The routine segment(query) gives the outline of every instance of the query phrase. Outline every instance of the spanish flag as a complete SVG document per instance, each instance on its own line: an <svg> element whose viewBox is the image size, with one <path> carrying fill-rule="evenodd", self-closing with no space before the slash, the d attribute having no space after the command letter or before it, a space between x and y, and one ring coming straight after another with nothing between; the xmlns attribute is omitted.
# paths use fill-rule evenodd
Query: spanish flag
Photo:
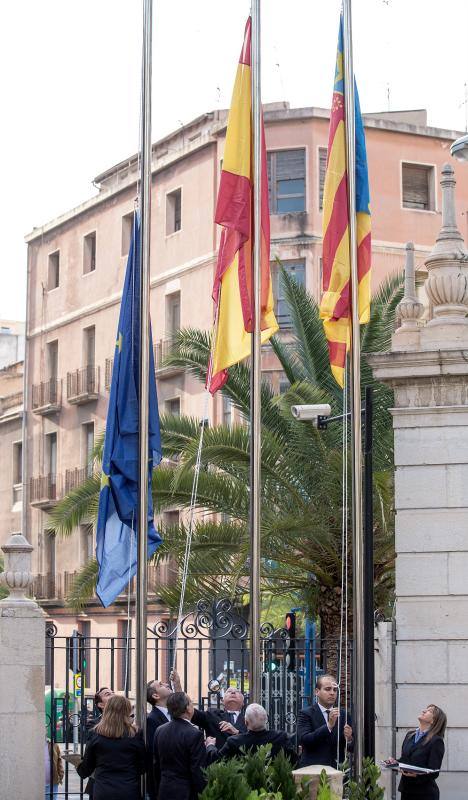
<svg viewBox="0 0 468 800"><path fill-rule="evenodd" d="M227 127L223 164L215 216L215 222L223 227L213 288L213 298L216 308L215 338L212 356L210 392L214 393L226 383L228 368L251 355L251 333L253 328L254 306L251 294L251 273L253 264L253 137L251 82L251 17L248 18L245 30L244 42L238 66ZM261 335L262 343L267 341L278 329L274 311L270 271L270 229L266 151L263 124L262 120L262 138L261 255Z"/></svg>
<svg viewBox="0 0 468 800"><path fill-rule="evenodd" d="M320 313L328 343L331 369L336 381L343 387L347 351L349 350L351 337L351 275L345 127L343 34L343 20L341 16L333 97L330 121L327 166L324 189L323 206L323 291L320 307ZM369 203L369 187L365 139L357 89L355 85L355 140L356 162L356 197L359 318L361 324L368 322L370 315L371 222Z"/></svg>

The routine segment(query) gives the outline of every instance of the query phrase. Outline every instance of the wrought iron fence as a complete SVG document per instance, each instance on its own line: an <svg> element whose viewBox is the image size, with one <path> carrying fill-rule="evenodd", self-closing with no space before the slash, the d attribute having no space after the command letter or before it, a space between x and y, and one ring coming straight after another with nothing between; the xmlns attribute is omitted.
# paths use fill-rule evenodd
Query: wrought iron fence
<svg viewBox="0 0 468 800"><path fill-rule="evenodd" d="M175 662L183 686L198 708L220 707L223 691L229 686L237 686L249 701L249 625L227 599L211 603L200 600L195 611L185 616L176 635L176 621L169 619L159 619L148 629L147 648L147 678L166 680ZM93 697L96 691L105 686L134 699L135 641L126 619L121 619L119 635L106 637L81 634L70 637L59 637L54 623L48 623L46 640L46 724L48 736L64 750L82 752L85 744L87 726L95 713ZM316 676L327 671L340 672L340 642L301 637L291 640L287 630L265 623L261 627L262 701L268 713L270 727L295 734L298 710L312 702ZM58 797L76 800L83 797L83 786L74 769L66 763L65 779Z"/></svg>

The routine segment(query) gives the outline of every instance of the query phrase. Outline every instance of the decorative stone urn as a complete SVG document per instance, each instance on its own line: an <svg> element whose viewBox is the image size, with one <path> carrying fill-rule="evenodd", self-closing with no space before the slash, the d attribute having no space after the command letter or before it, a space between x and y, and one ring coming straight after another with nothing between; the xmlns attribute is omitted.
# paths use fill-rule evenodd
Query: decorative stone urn
<svg viewBox="0 0 468 800"><path fill-rule="evenodd" d="M433 348L456 347L465 336L468 323L468 253L465 248L463 238L457 227L455 209L455 185L454 170L450 164L445 164L442 169L441 187L442 191L442 226L434 247L426 262L428 277L425 283L425 289L433 310L433 319L427 323L421 335L421 346L425 349ZM441 327L445 328L442 333Z"/></svg>
<svg viewBox="0 0 468 800"><path fill-rule="evenodd" d="M0 605L31 607L37 607L37 603L25 594L32 583L33 579L31 571L31 554L33 547L20 532L12 534L5 544L1 548L5 554L5 568L4 572L0 574L0 583L6 587L10 592L9 596L0 602Z"/></svg>

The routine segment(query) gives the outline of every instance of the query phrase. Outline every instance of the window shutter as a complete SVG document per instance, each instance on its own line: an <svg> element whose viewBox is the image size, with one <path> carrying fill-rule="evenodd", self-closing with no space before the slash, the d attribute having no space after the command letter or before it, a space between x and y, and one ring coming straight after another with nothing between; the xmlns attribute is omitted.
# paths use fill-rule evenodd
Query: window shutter
<svg viewBox="0 0 468 800"><path fill-rule="evenodd" d="M277 151L276 156L276 181L284 180L305 179L305 149L295 149L297 150Z"/></svg>
<svg viewBox="0 0 468 800"><path fill-rule="evenodd" d="M327 148L319 148L319 209L321 210L323 207L323 198L325 178L326 174L327 158L328 152Z"/></svg>
<svg viewBox="0 0 468 800"><path fill-rule="evenodd" d="M403 205L410 208L425 209L429 209L430 205L429 194L429 173L431 169L423 166L403 164L402 170L403 182Z"/></svg>

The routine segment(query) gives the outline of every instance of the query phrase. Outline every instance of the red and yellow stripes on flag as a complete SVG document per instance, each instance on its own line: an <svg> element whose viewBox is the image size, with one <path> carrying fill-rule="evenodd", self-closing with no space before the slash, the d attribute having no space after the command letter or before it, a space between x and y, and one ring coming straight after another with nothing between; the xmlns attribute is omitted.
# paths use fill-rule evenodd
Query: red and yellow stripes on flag
<svg viewBox="0 0 468 800"><path fill-rule="evenodd" d="M342 21L341 19L329 134L327 168L324 187L323 208L323 293L320 306L320 313L328 342L331 370L338 384L343 387L347 353L351 343L351 271L346 153ZM369 206L369 189L364 131L357 92L355 87L356 169L356 199L359 320L361 324L368 322L370 314L371 221Z"/></svg>
<svg viewBox="0 0 468 800"><path fill-rule="evenodd" d="M244 42L237 71L228 121L222 170L215 217L216 224L223 225L212 296L216 306L215 338L210 369L209 391L213 393L223 386L227 378L227 368L251 355L251 335L253 324L253 299L251 295L251 286L253 247L253 145L251 79L251 17L248 18L245 30ZM269 259L270 255L270 229L266 153L264 133L262 122L261 207L261 341L266 342L278 329L274 311Z"/></svg>

